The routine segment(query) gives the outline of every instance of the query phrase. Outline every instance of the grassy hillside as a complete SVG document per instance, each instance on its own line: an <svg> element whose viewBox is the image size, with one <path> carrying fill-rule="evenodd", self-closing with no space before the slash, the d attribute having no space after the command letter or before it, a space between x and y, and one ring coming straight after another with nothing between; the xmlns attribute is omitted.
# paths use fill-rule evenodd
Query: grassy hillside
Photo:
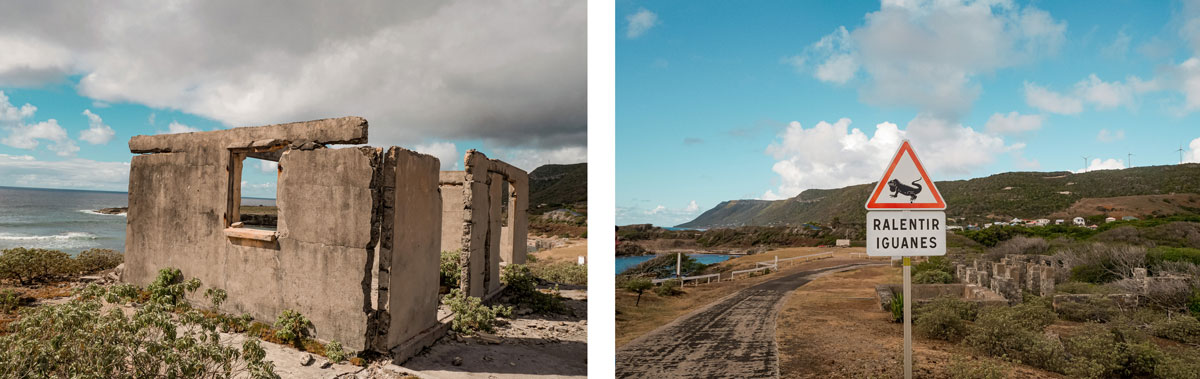
<svg viewBox="0 0 1200 379"><path fill-rule="evenodd" d="M567 207L575 208L579 204L586 204L587 198L587 163L582 163L565 165L552 164L538 167L529 174L530 197L529 210L530 214L541 214L545 212Z"/></svg>
<svg viewBox="0 0 1200 379"><path fill-rule="evenodd" d="M1122 170L1107 170L1076 174L1068 172L1012 172L967 180L939 181L936 185L948 203L947 218L965 218L968 223L1023 218L1036 218L1062 215L1080 200L1129 196L1184 194L1200 194L1200 164L1179 165L1140 167ZM866 221L864 205L873 183L829 190L807 190L795 197L780 201L738 200L723 202L680 227L705 228L750 225L796 225L808 222L829 223L860 223ZM1189 198L1170 207L1158 207L1173 214L1200 214L1200 209L1191 206L1197 201ZM1092 212L1078 217L1109 212L1094 207ZM1174 201L1160 196L1158 202ZM1150 200L1130 198L1131 202Z"/></svg>

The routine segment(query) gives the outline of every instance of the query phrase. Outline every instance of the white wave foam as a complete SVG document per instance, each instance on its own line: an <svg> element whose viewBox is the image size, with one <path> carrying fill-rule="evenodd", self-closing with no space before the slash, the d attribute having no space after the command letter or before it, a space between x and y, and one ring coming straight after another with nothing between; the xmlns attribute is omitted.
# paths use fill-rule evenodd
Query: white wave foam
<svg viewBox="0 0 1200 379"><path fill-rule="evenodd" d="M115 216L126 217L127 215L126 213L112 214L102 213L91 210L83 209L85 210L79 210L79 212L87 214L99 215L104 216Z"/></svg>
<svg viewBox="0 0 1200 379"><path fill-rule="evenodd" d="M51 235L32 236L20 235L15 235L4 233L0 233L0 240L74 240L95 239L99 238L96 235L84 232L68 232L63 234Z"/></svg>

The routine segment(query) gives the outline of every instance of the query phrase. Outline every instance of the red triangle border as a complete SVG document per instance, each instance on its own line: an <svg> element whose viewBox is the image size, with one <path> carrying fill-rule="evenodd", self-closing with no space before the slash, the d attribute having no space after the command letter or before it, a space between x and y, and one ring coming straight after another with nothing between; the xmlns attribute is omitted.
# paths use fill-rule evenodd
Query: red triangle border
<svg viewBox="0 0 1200 379"><path fill-rule="evenodd" d="M891 163L878 183L873 191L871 196L865 206L869 210L889 210L922 209L943 210L946 206L944 200L924 169L919 159L914 152L908 141L906 139L897 151ZM898 164L905 151L907 151L918 171L927 185L931 190L936 203L922 203L918 204L894 203L877 203L878 198L886 185L887 178L890 176Z"/></svg>

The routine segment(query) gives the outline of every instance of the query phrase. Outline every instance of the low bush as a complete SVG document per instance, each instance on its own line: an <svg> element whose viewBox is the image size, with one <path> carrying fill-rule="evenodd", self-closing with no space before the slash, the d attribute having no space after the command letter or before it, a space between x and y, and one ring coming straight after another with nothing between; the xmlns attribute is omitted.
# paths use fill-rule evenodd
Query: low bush
<svg viewBox="0 0 1200 379"><path fill-rule="evenodd" d="M1166 262L1188 262L1193 264L1200 265L1200 249L1194 248L1158 246L1147 251L1147 263L1152 266L1157 263Z"/></svg>
<svg viewBox="0 0 1200 379"><path fill-rule="evenodd" d="M956 357L952 359L948 369L948 373L951 378L962 379L1003 379L1008 377L1006 368L999 364L988 360L974 360L970 361Z"/></svg>
<svg viewBox="0 0 1200 379"><path fill-rule="evenodd" d="M80 273L88 274L111 269L116 267L122 263L124 258L122 253L108 249L89 249L82 252L74 258L76 262L76 267Z"/></svg>
<svg viewBox="0 0 1200 379"><path fill-rule="evenodd" d="M1054 288L1056 292L1067 294L1108 294L1117 293L1118 291L1110 286L1106 285L1075 281L1069 281L1056 285Z"/></svg>
<svg viewBox="0 0 1200 379"><path fill-rule="evenodd" d="M449 294L443 297L443 301L455 315L451 326L457 332L469 334L478 331L490 332L494 331L494 325L496 317L511 317L512 308L500 305L490 307L482 304L481 298L466 295L458 289L452 289Z"/></svg>
<svg viewBox="0 0 1200 379"><path fill-rule="evenodd" d="M67 254L57 250L35 249L19 248L6 249L0 252L0 279L14 280L24 285L64 278L74 274L78 271L76 264Z"/></svg>
<svg viewBox="0 0 1200 379"><path fill-rule="evenodd" d="M966 345L993 356L1010 358L1033 366L1053 371L1061 371L1066 358L1061 344L1043 334L1042 330L1056 319L1054 313L1042 304L1034 303L1026 303L1010 307L990 307L980 310L975 322L968 327L968 333L963 340Z"/></svg>
<svg viewBox="0 0 1200 379"><path fill-rule="evenodd" d="M300 346L304 340L311 337L313 332L313 324L304 316L298 312L288 309L284 309L276 319L273 328L275 331L275 337L287 343L291 343L295 346Z"/></svg>
<svg viewBox="0 0 1200 379"><path fill-rule="evenodd" d="M325 356L331 361L335 363L340 363L346 359L346 354L341 344L337 341L332 341L325 345Z"/></svg>
<svg viewBox="0 0 1200 379"><path fill-rule="evenodd" d="M954 282L951 274L947 272L939 270L927 270L913 275L912 280L913 284L946 284Z"/></svg>
<svg viewBox="0 0 1200 379"><path fill-rule="evenodd" d="M1182 316L1178 315L1170 318L1165 318L1150 324L1150 333L1158 337L1168 339L1184 343L1195 344L1200 344L1200 320L1190 316Z"/></svg>
<svg viewBox="0 0 1200 379"><path fill-rule="evenodd" d="M1096 296L1080 302L1061 302L1055 310L1061 318L1072 321L1081 322L1106 322L1110 321L1118 315L1120 311L1113 300L1098 296Z"/></svg>
<svg viewBox="0 0 1200 379"><path fill-rule="evenodd" d="M534 277L528 265L512 264L504 268L501 275L501 280L506 286L506 296L518 305L529 307L535 313L561 313L567 310L562 300L558 295L556 290L552 293L546 293L536 290L538 279Z"/></svg>
<svg viewBox="0 0 1200 379"><path fill-rule="evenodd" d="M572 262L560 262L552 264L530 264L529 266L534 276L548 282L577 285L587 285L587 265L579 265Z"/></svg>
<svg viewBox="0 0 1200 379"><path fill-rule="evenodd" d="M966 322L954 311L949 309L940 308L920 314L914 317L914 330L920 335L926 338L936 339L954 342L959 340L966 334L967 330Z"/></svg>
<svg viewBox="0 0 1200 379"><path fill-rule="evenodd" d="M657 295L666 297L669 296L678 296L684 293L681 289L681 281L677 279L673 279L662 282L658 287L655 288L655 292Z"/></svg>
<svg viewBox="0 0 1200 379"><path fill-rule="evenodd" d="M130 286L120 286L117 292L91 284L66 303L43 305L23 312L21 318L10 326L11 334L0 336L0 372L9 375L19 372L22 377L82 377L93 378L112 377L129 378L152 377L232 377L277 378L273 363L265 359L266 353L257 339L249 338L239 346L223 343L217 330L219 321L189 307L181 307L179 302L163 303L168 297L152 297L135 308L133 315L127 315L119 309L104 306L103 301L123 305L137 296L141 289ZM164 279L159 281L179 291L193 292L181 281Z"/></svg>
<svg viewBox="0 0 1200 379"><path fill-rule="evenodd" d="M14 312L21 304L21 298L19 294L11 290L0 291L0 312L9 313Z"/></svg>
<svg viewBox="0 0 1200 379"><path fill-rule="evenodd" d="M890 304L890 309L893 322L902 322L904 318L903 300L903 293L897 292L893 292L892 297Z"/></svg>
<svg viewBox="0 0 1200 379"><path fill-rule="evenodd" d="M146 291L149 295L149 301L171 308L178 307L186 308L189 307L185 297L186 293L193 292L199 288L202 283L197 279L193 278L184 282L182 273L179 269L173 268L165 268L160 270L158 275L152 283L147 286Z"/></svg>
<svg viewBox="0 0 1200 379"><path fill-rule="evenodd" d="M449 288L459 288L460 284L461 269L459 264L460 252L456 251L442 251L440 254L440 274L439 279L440 285Z"/></svg>
<svg viewBox="0 0 1200 379"><path fill-rule="evenodd" d="M968 321L974 321L978 315L979 307L977 303L964 301L959 298L951 296L940 296L924 304L919 306L915 309L916 317L919 317L925 313L941 310L948 310L962 319Z"/></svg>
<svg viewBox="0 0 1200 379"><path fill-rule="evenodd" d="M635 307L640 304L640 299L645 290L652 288L654 286L651 280L644 278L633 278L622 283L622 288L638 294L637 300L635 302Z"/></svg>

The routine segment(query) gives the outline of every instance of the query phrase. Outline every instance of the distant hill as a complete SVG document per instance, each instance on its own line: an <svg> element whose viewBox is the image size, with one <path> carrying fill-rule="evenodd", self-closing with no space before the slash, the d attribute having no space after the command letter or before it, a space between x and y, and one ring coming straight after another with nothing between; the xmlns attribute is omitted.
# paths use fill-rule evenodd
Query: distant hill
<svg viewBox="0 0 1200 379"><path fill-rule="evenodd" d="M1138 167L1124 170L1104 170L1078 174L1067 172L1008 172L975 179L935 182L947 202L947 218L963 218L967 223L1005 220L1013 218L1048 218L1052 215L1065 217L1069 212L1089 212L1078 216L1107 214L1120 207L1119 213L1142 216L1174 214L1200 214L1200 208L1195 207L1200 197L1181 199L1167 197L1137 198L1145 195L1200 194L1200 164ZM691 221L677 226L689 228L707 228L752 225L799 225L807 222L828 223L865 223L866 212L864 205L874 183L834 189L810 189L790 199L774 201L752 200L734 200L722 202ZM1153 207L1139 206L1157 201L1171 205ZM1114 198L1123 196L1132 197L1098 202L1084 199ZM1104 207L1091 204L1110 204Z"/></svg>
<svg viewBox="0 0 1200 379"><path fill-rule="evenodd" d="M529 213L538 214L566 207L575 208L581 206L586 207L587 197L587 163L582 163L565 165L553 164L541 166L529 173L530 196Z"/></svg>

